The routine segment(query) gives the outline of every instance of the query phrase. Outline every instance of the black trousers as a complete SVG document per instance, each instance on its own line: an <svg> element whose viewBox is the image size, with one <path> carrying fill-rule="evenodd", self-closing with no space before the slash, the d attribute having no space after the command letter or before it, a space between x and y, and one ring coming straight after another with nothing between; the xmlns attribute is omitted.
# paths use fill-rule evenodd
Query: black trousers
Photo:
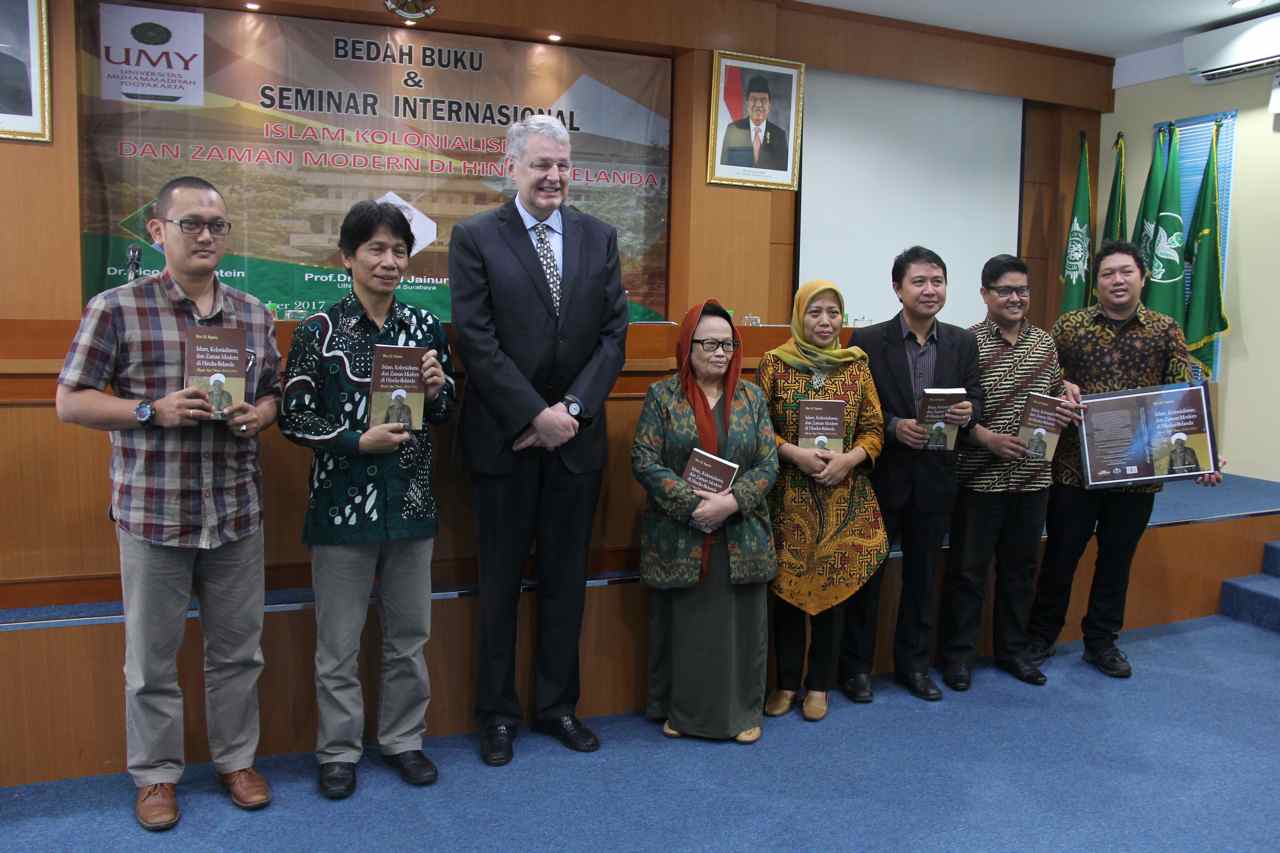
<svg viewBox="0 0 1280 853"><path fill-rule="evenodd" d="M882 511L889 540L902 543L902 594L900 598L894 644L894 665L897 673L928 672L933 627L931 608L935 574L935 561L947 529L949 514L945 512L922 512L909 506L898 510ZM842 679L858 673L871 673L874 664L880 592L888 556L885 563L845 605L843 643L840 666Z"/></svg>
<svg viewBox="0 0 1280 853"><path fill-rule="evenodd" d="M533 547L537 594L537 640L534 691L536 717L546 719L574 712L580 693L579 648L592 521L600 489L601 471L575 475L565 467L558 454L534 448L516 454L516 466L511 476L473 476L473 489L479 570L479 610L480 632L477 716L483 726L499 723L517 724L523 715L516 689L516 654L517 618L523 566Z"/></svg>
<svg viewBox="0 0 1280 853"><path fill-rule="evenodd" d="M947 664L970 664L976 658L989 566L995 557L996 577L993 637L996 660L1013 660L1025 654L1027 643L1027 626L1050 490L1046 488L1028 493L985 493L962 489L953 513L941 612L941 638L943 657Z"/></svg>
<svg viewBox="0 0 1280 853"><path fill-rule="evenodd" d="M803 610L775 596L774 600L773 621L778 689L799 691L806 661L806 616L810 625L807 674L804 678L804 687L809 690L824 692L830 689L835 679L840 647L843 622L843 602L811 617Z"/></svg>
<svg viewBox="0 0 1280 853"><path fill-rule="evenodd" d="M1047 520L1048 540L1029 625L1029 633L1050 645L1056 641L1064 625L1069 604L1074 571L1095 531L1098 539L1097 559L1087 612L1082 622L1085 647L1093 651L1100 651L1114 644L1122 627L1132 558L1149 521L1154 503L1154 494L1091 490L1055 484L1051 489Z"/></svg>

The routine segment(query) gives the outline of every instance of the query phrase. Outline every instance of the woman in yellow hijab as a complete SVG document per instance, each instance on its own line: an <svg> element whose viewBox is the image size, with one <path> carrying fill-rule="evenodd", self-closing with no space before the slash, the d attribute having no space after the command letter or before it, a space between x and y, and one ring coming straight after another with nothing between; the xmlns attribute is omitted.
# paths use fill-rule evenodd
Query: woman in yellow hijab
<svg viewBox="0 0 1280 853"><path fill-rule="evenodd" d="M818 280L802 285L794 300L790 340L762 357L756 381L764 389L779 447L780 473L770 498L779 573L770 586L775 596L773 625L777 666L777 687L768 697L764 714L777 717L788 712L796 700L807 661L803 715L810 721L822 720L828 709L827 691L835 681L843 625L841 605L874 574L889 547L869 473L883 443L883 417L865 353L855 347L843 347L840 340L844 303L833 282ZM805 654L805 617L811 622L811 641Z"/></svg>

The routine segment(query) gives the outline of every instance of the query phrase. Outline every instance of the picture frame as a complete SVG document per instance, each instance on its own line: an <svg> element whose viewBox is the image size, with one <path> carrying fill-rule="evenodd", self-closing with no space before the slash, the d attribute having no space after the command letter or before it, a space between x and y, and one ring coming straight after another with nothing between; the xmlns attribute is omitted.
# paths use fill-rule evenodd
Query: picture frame
<svg viewBox="0 0 1280 853"><path fill-rule="evenodd" d="M803 117L804 63L719 50L713 54L712 87L709 115L707 183L796 191L798 186Z"/></svg>
<svg viewBox="0 0 1280 853"><path fill-rule="evenodd" d="M49 56L48 0L11 0L0 5L0 139L6 139L51 142L50 103L51 86Z"/></svg>

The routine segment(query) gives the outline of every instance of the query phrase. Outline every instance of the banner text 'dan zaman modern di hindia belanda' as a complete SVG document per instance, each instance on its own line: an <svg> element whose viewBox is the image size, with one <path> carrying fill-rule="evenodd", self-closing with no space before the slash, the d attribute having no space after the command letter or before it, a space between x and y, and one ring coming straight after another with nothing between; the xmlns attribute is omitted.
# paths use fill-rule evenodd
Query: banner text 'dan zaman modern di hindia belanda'
<svg viewBox="0 0 1280 853"><path fill-rule="evenodd" d="M196 175L212 182L225 196L233 227L219 272L223 280L268 302L280 319L298 319L340 298L351 288L336 247L345 212L358 200L387 200L402 206L411 219L416 242L400 298L450 319L447 252L452 224L502 203L515 192L504 161L508 126L533 112L556 115L572 134L569 202L617 227L623 281L634 320L665 317L670 140L670 60L513 41L227 11L104 3L83 6L79 18L83 284L85 297L126 282L130 247L140 247L143 274L163 268L163 256L147 236L146 223L155 191L173 176Z"/></svg>

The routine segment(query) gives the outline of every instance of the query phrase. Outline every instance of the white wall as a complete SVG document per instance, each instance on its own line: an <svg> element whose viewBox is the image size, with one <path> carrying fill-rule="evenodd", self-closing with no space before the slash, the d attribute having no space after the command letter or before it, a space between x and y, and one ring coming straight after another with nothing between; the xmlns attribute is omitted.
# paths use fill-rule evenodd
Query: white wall
<svg viewBox="0 0 1280 853"><path fill-rule="evenodd" d="M1103 115L1099 197L1105 207L1115 166L1110 144L1118 130L1126 132L1128 209L1135 212L1150 165L1152 127L1156 122L1238 109L1225 303L1231 329L1224 342L1218 385L1219 441L1230 472L1280 481L1280 455L1275 452L1274 434L1280 415L1280 281L1277 271L1277 243L1280 239L1280 119L1267 112L1271 75L1202 87L1181 76L1116 90L1115 112Z"/></svg>
<svg viewBox="0 0 1280 853"><path fill-rule="evenodd" d="M986 316L978 291L980 268L992 254L1018 252L1022 105L1021 100L901 82L811 70L806 77L804 133L800 207L799 280L830 279L840 285L851 320L882 321L900 310L891 286L892 259L903 249L917 243L937 251L948 266L948 302L940 318L966 326Z"/></svg>

